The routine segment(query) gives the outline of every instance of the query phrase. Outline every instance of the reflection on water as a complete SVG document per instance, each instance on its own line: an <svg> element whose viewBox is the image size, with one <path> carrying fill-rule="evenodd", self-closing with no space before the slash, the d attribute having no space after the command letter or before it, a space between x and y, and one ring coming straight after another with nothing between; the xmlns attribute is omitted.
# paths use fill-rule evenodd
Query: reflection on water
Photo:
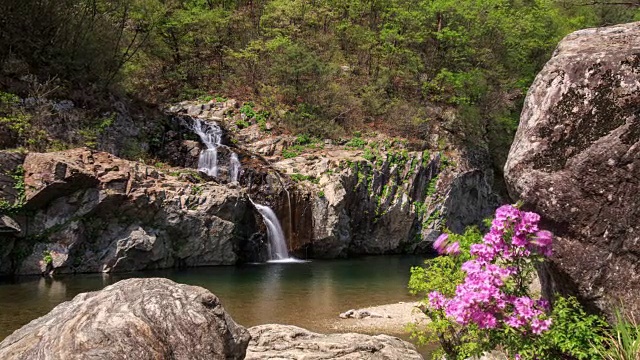
<svg viewBox="0 0 640 360"><path fill-rule="evenodd" d="M36 277L0 282L0 340L19 327L36 318L45 314L58 304L71 298L81 292L98 290L121 279L133 277L166 277L177 282L201 286L216 294L235 321L246 326L268 323L280 323L297 325L314 331L329 332L328 321L335 319L340 312L353 308L410 300L406 287L409 276L409 268L422 262L420 257L369 257L349 260L315 261L303 263L262 264L231 267L198 268L109 275L93 274L69 276L52 279Z"/></svg>

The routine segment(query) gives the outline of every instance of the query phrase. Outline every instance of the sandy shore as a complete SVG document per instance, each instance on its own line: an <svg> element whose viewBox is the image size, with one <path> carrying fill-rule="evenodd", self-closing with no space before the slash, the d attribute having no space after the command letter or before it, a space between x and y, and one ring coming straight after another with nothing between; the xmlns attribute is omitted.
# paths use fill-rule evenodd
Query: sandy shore
<svg viewBox="0 0 640 360"><path fill-rule="evenodd" d="M382 315L382 318L373 318L369 317L361 319L349 318L345 319L339 318L339 314L336 314L336 319L330 322L329 327L338 332L356 332L372 334L407 335L406 326L409 323L422 322L426 321L426 317L417 307L419 302L398 302L400 303L389 304L358 309L355 311L366 311L377 314ZM344 309L345 312L350 309Z"/></svg>

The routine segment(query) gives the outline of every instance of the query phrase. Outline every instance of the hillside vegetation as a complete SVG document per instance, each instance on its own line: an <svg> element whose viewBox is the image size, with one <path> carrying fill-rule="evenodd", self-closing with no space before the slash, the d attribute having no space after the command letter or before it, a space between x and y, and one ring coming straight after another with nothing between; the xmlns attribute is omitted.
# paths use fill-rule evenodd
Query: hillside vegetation
<svg viewBox="0 0 640 360"><path fill-rule="evenodd" d="M372 131L427 140L434 129L450 134L455 141L489 147L498 166L502 163L515 128L526 90L563 35L580 28L631 21L639 15L635 1L624 4L575 0L276 0L56 0L27 1L7 0L0 2L0 64L0 127L12 133L19 146L43 150L64 147L66 143L91 145L92 136L68 135L61 141L38 129L38 122L53 122L51 112L37 116L25 114L19 99L69 99L84 109L95 109L94 119L81 119L77 128L94 135L112 124L105 112L115 99L135 99L137 103L159 105L184 99L232 97L257 103L280 131L332 138L347 136L355 131Z"/></svg>

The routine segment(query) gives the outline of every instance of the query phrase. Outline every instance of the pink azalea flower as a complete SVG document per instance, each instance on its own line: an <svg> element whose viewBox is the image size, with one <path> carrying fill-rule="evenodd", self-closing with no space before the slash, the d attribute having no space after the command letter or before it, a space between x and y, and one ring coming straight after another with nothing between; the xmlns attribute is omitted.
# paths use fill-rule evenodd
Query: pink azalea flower
<svg viewBox="0 0 640 360"><path fill-rule="evenodd" d="M443 254L445 250L446 243L448 238L448 234L444 233L443 232L436 240L433 244L434 249L440 254Z"/></svg>

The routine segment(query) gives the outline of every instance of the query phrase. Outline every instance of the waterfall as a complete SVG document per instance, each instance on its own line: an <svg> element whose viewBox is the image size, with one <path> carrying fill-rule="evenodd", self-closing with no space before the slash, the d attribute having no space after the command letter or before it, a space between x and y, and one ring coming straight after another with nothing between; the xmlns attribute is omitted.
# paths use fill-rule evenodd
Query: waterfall
<svg viewBox="0 0 640 360"><path fill-rule="evenodd" d="M217 164L217 147L220 145L222 137L222 130L216 123L210 122L205 122L199 119L194 118L193 130L200 138L207 148L206 150L201 151L198 162L198 170L205 173L210 176L217 176L218 171Z"/></svg>
<svg viewBox="0 0 640 360"><path fill-rule="evenodd" d="M284 260L289 258L289 256L285 236L279 221L272 209L267 206L254 203L255 207L262 216L266 225L269 244L269 260Z"/></svg>
<svg viewBox="0 0 640 360"><path fill-rule="evenodd" d="M232 152L230 158L230 181L233 182L237 182L238 180L239 175L241 167L240 160L239 162L238 156L236 153Z"/></svg>

